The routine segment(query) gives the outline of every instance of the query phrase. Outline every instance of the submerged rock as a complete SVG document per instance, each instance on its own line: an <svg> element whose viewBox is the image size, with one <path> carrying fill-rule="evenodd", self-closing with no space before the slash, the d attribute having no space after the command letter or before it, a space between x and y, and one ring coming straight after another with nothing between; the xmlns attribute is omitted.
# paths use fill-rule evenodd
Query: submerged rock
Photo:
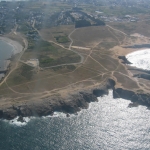
<svg viewBox="0 0 150 150"><path fill-rule="evenodd" d="M25 122L25 121L22 116L18 116L20 117L16 120L22 123Z"/></svg>

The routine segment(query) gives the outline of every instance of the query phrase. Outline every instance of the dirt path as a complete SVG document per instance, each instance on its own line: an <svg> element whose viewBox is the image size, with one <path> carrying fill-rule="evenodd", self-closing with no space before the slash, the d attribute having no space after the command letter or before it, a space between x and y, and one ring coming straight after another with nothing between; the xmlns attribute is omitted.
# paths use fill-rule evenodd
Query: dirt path
<svg viewBox="0 0 150 150"><path fill-rule="evenodd" d="M112 73L113 75L115 71L116 72L131 79L132 81L136 82L138 87L141 89L143 89L143 87L142 87L137 79L133 77L133 75L127 68L126 66L125 69L128 73L128 75L118 71L117 70L119 66L118 64L118 66ZM124 40L122 41L123 43L126 39L128 35L127 34L123 32L108 25L106 26L113 30L117 31L121 33L125 36ZM145 88L144 90L146 90Z"/></svg>
<svg viewBox="0 0 150 150"><path fill-rule="evenodd" d="M82 64L84 60L84 57L78 52L71 49L73 42L73 38L72 40L71 35L77 30L75 29L68 35L68 39L69 38L71 42L69 46L69 48L67 48L60 44L56 42L49 40L48 42L52 43L58 46L63 48L64 49L69 50L75 53L80 56L81 59L80 62L76 63L66 63L68 64L57 65L49 67L50 68L58 67L59 66L71 65L75 64L73 65ZM39 31L39 29L38 31L35 27L35 19L32 25L32 26L38 33L41 38L42 38L42 36ZM43 40L47 41L44 39L43 39Z"/></svg>
<svg viewBox="0 0 150 150"><path fill-rule="evenodd" d="M94 49L98 43L92 48L89 55L87 55L85 60L84 61L84 57L79 53L71 49L73 44L73 38L72 40L71 35L77 30L75 29L69 34L68 38L70 39L71 43L70 42L69 48L65 48L64 46L53 41L48 41L55 44L67 50L73 51L81 57L81 61L77 63L72 63L57 65L49 67L46 68L51 68L60 66L73 65L79 65L74 71L68 73L71 73L73 72L80 67L82 67L82 64L86 62L89 57L99 64L99 66L106 70L106 73L100 72L91 68L85 68L87 69L98 74L98 75L91 77L87 79L82 80L74 83L71 83L65 86L65 87L53 89L54 90L46 91L49 93L46 95L50 95L52 91L53 92L55 91L64 89L76 84L86 82L84 81L88 81L99 76L103 76L102 77L106 74L110 74L110 76L113 76L114 72L117 72L122 75L128 77L132 80L135 81L131 76L124 74L116 70L119 68L117 67L121 64L116 65L116 69L110 71L102 65L90 55L93 53ZM44 94L45 90L44 92L36 93L20 93L16 91L13 89L11 88L22 85L24 84L22 84L11 87L6 83L6 84L10 90L16 93L23 94L36 94L40 95ZM25 47L19 58L18 57L18 62L21 61L21 58L28 46L28 44L26 40L24 38L23 40L25 44ZM16 63L16 66L11 70L7 76L3 81L3 83L7 80L8 76L17 68L18 63ZM123 34L124 34L125 37L128 35L119 30L115 29L112 27L107 25L107 27L111 29L119 32ZM44 80L48 78L52 78L53 76L49 77L48 77L40 79L40 80ZM64 75L69 74L67 73L63 74L58 74L54 76ZM39 31L35 28L34 28L38 33L41 37L42 37ZM36 82L36 80L33 81L25 83L24 85L29 83ZM33 28L35 23L34 21ZM120 40L117 37L118 41ZM0 86L2 84L1 82ZM105 53L104 55L106 55ZM38 80L39 82L39 79Z"/></svg>
<svg viewBox="0 0 150 150"><path fill-rule="evenodd" d="M21 39L22 38L25 45L25 46L19 56L17 60L16 61L15 65L13 66L12 67L8 74L7 74L3 80L0 84L0 86L5 82L6 82L7 79L14 70L17 69L18 65L19 62L21 58L28 46L28 43L26 39L22 36L21 36L22 35L16 32L16 34L20 36Z"/></svg>
<svg viewBox="0 0 150 150"><path fill-rule="evenodd" d="M79 49L87 50L91 50L91 48L82 47L76 46L71 46L72 48Z"/></svg>
<svg viewBox="0 0 150 150"><path fill-rule="evenodd" d="M121 33L127 36L127 34L122 31L119 30L112 27L113 26L105 25L108 27Z"/></svg>

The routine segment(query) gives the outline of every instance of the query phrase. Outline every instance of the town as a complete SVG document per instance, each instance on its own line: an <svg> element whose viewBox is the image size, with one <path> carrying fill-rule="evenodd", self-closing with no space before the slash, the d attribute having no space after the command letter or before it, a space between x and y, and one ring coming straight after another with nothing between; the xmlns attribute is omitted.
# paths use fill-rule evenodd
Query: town
<svg viewBox="0 0 150 150"><path fill-rule="evenodd" d="M123 2L125 1L118 1L112 0L106 2L93 0L94 1L86 1L82 0L80 1L64 0L56 1L40 1L35 3L34 1L21 1L17 2L1 1L0 4L0 34L4 34L10 32L17 24L18 26L18 30L23 32L27 28L31 28L35 20L35 27L38 29L55 26L64 25L70 25L74 24L79 20L83 20L83 19L89 22L93 25L94 24L95 25L93 21L98 21L98 20L106 22L135 22L139 21L137 14L141 13L139 14L145 13L145 8L149 8L150 6L146 2L142 1L137 1L133 2L129 1ZM122 9L122 13L118 12L121 8ZM60 7L59 6L60 4L66 7ZM92 5L89 9L89 4L90 6L92 2ZM53 9L49 11L49 7ZM59 9L60 10L56 9L54 8L59 7ZM97 10L94 9L96 6ZM96 23L98 26L99 24Z"/></svg>

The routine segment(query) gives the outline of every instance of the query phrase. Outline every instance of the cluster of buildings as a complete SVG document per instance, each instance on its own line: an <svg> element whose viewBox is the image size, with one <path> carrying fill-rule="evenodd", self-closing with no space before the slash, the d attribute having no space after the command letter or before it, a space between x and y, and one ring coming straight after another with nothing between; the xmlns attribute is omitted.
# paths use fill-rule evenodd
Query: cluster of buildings
<svg viewBox="0 0 150 150"><path fill-rule="evenodd" d="M14 16L15 14L16 9L15 11L15 9L11 9L11 10L7 8L7 6L1 2L0 5L0 34L4 34L6 32L10 32L10 31L15 25L16 20Z"/></svg>
<svg viewBox="0 0 150 150"><path fill-rule="evenodd" d="M125 17L121 17L111 16L103 15L99 17L106 22L136 22L140 19L138 18L133 16L127 15L123 16Z"/></svg>

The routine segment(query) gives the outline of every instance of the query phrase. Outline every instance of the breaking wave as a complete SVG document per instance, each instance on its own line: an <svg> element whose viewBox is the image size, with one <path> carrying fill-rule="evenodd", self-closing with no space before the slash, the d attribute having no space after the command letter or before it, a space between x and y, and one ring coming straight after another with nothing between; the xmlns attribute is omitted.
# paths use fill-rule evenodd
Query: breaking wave
<svg viewBox="0 0 150 150"><path fill-rule="evenodd" d="M135 66L135 67L147 70L150 70L150 49L144 49L146 50L142 50L131 53L126 56L127 59L132 63L131 66Z"/></svg>

